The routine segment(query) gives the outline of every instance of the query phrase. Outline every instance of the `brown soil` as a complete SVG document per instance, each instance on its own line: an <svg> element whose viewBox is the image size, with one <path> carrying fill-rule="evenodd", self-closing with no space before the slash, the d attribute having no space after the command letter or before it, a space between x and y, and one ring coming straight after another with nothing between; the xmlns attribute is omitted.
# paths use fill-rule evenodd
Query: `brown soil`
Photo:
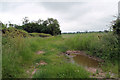
<svg viewBox="0 0 120 80"><path fill-rule="evenodd" d="M107 73L103 72L100 68L85 68L87 71L92 73L94 74L89 77L93 78L105 78L105 74ZM98 74L97 72L98 70Z"/></svg>
<svg viewBox="0 0 120 80"><path fill-rule="evenodd" d="M37 51L39 52L35 52L38 54L46 53L43 51Z"/></svg>
<svg viewBox="0 0 120 80"><path fill-rule="evenodd" d="M41 60L39 63L35 63L38 65L36 66L43 65L47 65L47 63Z"/></svg>
<svg viewBox="0 0 120 80"><path fill-rule="evenodd" d="M31 76L32 79L32 77L39 68L38 67L38 66L47 65L47 63L45 61L41 60L38 64L37 62L35 66L31 66L31 67L33 71L31 71L31 69L26 72L29 73L33 73L29 76Z"/></svg>

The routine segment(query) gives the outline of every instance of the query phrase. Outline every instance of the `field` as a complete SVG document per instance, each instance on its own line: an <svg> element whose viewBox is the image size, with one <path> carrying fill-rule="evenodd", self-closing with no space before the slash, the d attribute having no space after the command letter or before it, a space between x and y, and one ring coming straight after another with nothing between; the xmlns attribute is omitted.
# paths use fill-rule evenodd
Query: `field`
<svg viewBox="0 0 120 80"><path fill-rule="evenodd" d="M84 51L89 55L99 57L99 58L104 60L105 61L102 67L102 70L107 73L105 77L108 78L110 78L110 73L114 73L115 75L113 76L118 77L118 58L119 48L118 41L115 35L114 37L111 31L110 33L91 33L71 34L63 34L58 36L46 37L45 38L39 37L22 37L18 36L14 38L5 37L1 38L3 39L2 45L3 44L2 48L3 50L2 54L3 58L2 70L3 78L49 78L90 78L91 75L93 75L93 73L89 72L88 71L84 69L84 67L74 64L71 63L69 58L62 53L64 53L69 50L75 50ZM100 73L96 71L96 74Z"/></svg>

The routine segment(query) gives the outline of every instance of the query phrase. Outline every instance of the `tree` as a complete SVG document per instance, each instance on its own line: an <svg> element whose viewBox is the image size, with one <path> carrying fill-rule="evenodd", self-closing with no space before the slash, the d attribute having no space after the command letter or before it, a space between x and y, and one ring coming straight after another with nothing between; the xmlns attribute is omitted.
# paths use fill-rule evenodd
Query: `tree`
<svg viewBox="0 0 120 80"><path fill-rule="evenodd" d="M37 23L40 25L44 22L43 21L42 19L38 19Z"/></svg>
<svg viewBox="0 0 120 80"><path fill-rule="evenodd" d="M30 33L36 32L39 33L45 33L53 35L57 35L61 34L60 26L57 20L58 19L48 18L48 19L44 21L40 19L37 21L33 21L28 23L28 21L29 21L27 17L25 17L23 23L23 25L21 26L16 26L17 29L21 29L25 30Z"/></svg>
<svg viewBox="0 0 120 80"><path fill-rule="evenodd" d="M110 32L108 30L104 30L105 34L106 33Z"/></svg>
<svg viewBox="0 0 120 80"><path fill-rule="evenodd" d="M118 17L117 20L115 20L112 26L113 28L113 32L118 35L120 35L120 19Z"/></svg>
<svg viewBox="0 0 120 80"><path fill-rule="evenodd" d="M28 23L29 21L28 17L24 17L26 18L23 18L23 23L22 21L23 25Z"/></svg>
<svg viewBox="0 0 120 80"><path fill-rule="evenodd" d="M58 19L48 18L47 22L48 20L48 23L49 31L51 35L57 35L61 34L60 26L57 20Z"/></svg>
<svg viewBox="0 0 120 80"><path fill-rule="evenodd" d="M0 21L0 27L3 29L7 28L7 26Z"/></svg>

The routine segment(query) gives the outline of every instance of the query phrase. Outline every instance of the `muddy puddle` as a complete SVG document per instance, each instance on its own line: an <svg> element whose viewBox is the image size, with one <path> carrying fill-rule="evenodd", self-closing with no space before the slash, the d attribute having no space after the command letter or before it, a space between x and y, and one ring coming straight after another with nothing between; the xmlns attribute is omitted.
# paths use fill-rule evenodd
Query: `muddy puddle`
<svg viewBox="0 0 120 80"><path fill-rule="evenodd" d="M102 62L96 58L92 57L91 57L87 55L83 52L71 52L70 54L70 51L66 53L67 56L71 58L71 61L74 63L78 63L76 64L83 66L84 67L91 68L89 67L96 68L100 67L100 65L98 65Z"/></svg>
<svg viewBox="0 0 120 80"><path fill-rule="evenodd" d="M107 73L102 71L101 66L102 68L102 63L104 63L104 60L101 59L97 57L93 56L91 56L87 54L83 51L69 51L71 50L65 52L66 56L68 56L70 58L70 62L77 64L84 67L86 70L96 75L90 75L91 78L104 78L107 76L105 75L109 73ZM114 73L110 73L109 71L110 77L114 78L115 76L115 74Z"/></svg>
<svg viewBox="0 0 120 80"><path fill-rule="evenodd" d="M100 62L91 58L87 57L89 56L81 55L77 55L73 57L74 62L82 66L86 67L90 67L97 68Z"/></svg>

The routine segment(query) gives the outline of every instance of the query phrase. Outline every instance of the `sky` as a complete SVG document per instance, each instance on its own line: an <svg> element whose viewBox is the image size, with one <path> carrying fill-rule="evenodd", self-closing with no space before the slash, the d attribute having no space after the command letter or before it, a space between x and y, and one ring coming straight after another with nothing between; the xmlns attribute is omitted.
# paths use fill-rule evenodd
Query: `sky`
<svg viewBox="0 0 120 80"><path fill-rule="evenodd" d="M45 20L48 18L53 18L57 19L60 25L60 28L62 32L68 32L85 31L100 31L109 30L111 24L110 22L117 18L113 17L118 15L118 1L120 0L0 0L0 21L2 21L4 23L8 23L9 20L11 23L20 25L22 24L22 20L24 17L28 17L30 21L41 19Z"/></svg>

